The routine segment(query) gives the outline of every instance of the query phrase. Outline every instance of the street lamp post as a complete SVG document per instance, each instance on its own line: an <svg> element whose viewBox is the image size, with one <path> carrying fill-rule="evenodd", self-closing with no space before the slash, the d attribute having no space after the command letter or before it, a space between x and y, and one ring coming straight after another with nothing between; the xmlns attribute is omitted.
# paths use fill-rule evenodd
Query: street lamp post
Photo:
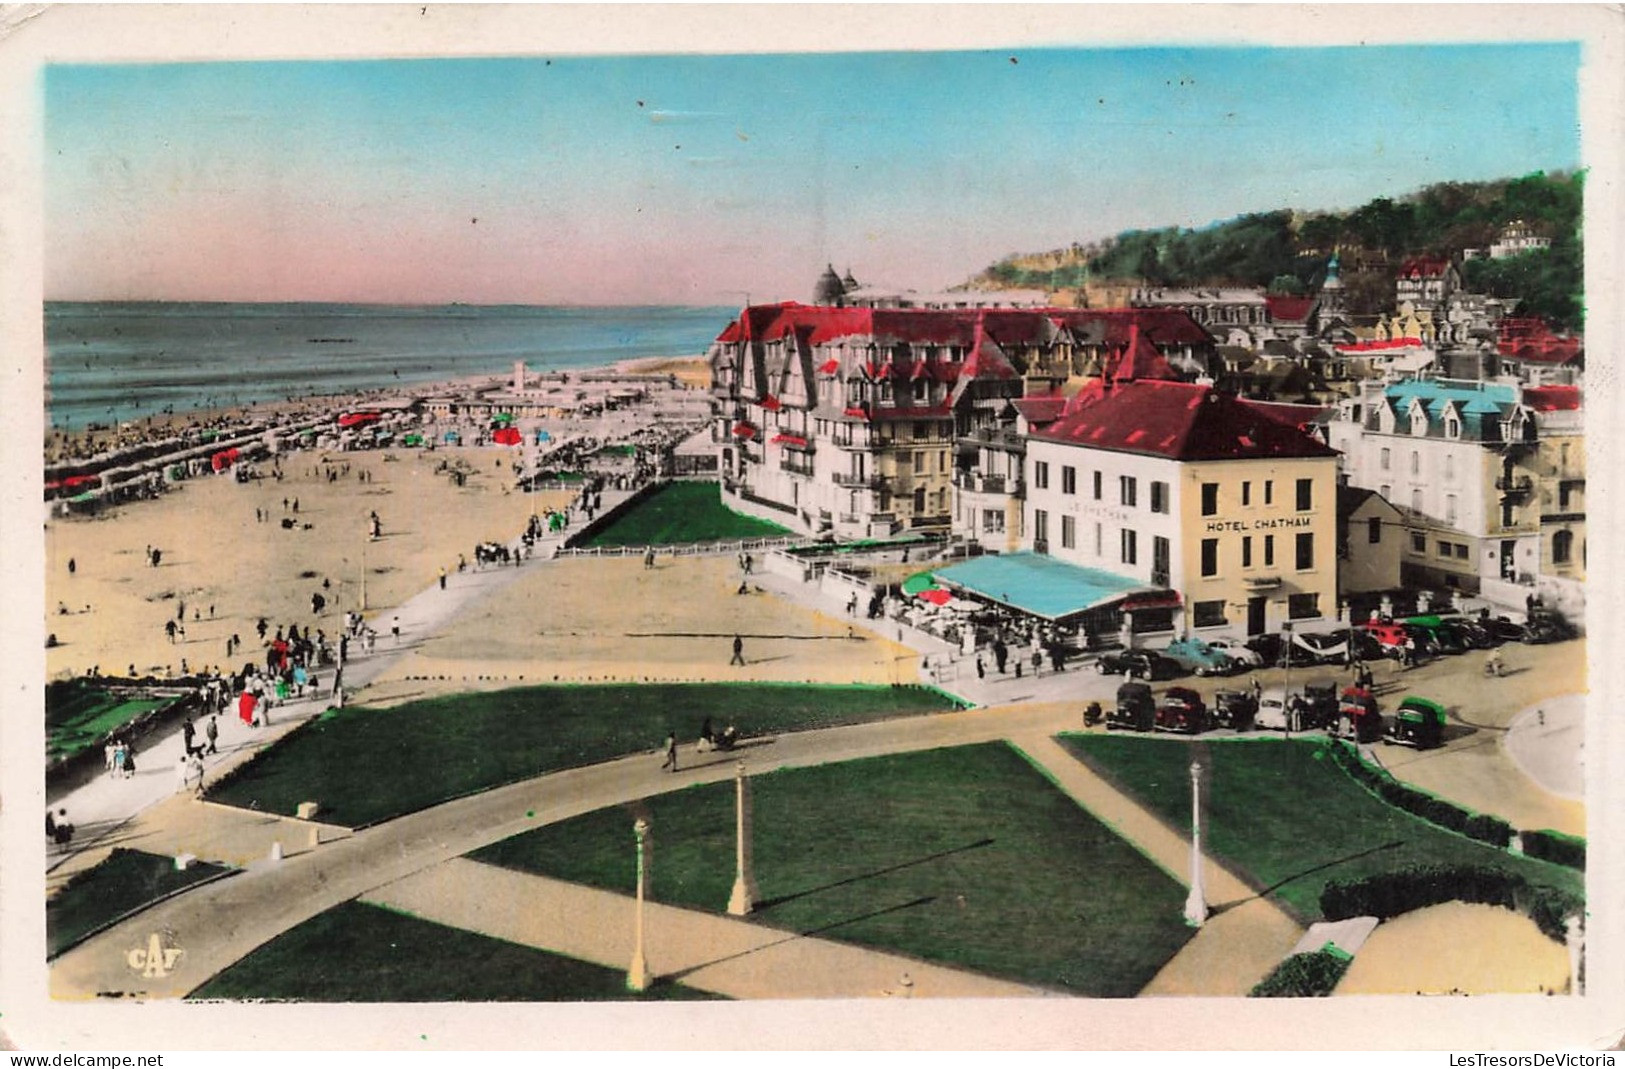
<svg viewBox="0 0 1625 1069"><path fill-rule="evenodd" d="M736 763L736 878L728 906L728 914L742 916L752 912L758 891L753 875L751 854L752 818L748 784L745 772L745 763L741 760Z"/></svg>
<svg viewBox="0 0 1625 1069"><path fill-rule="evenodd" d="M644 947L644 904L648 874L645 856L647 838L650 826L647 820L639 818L634 825L637 852L635 926L635 943L633 956L626 980L629 990L640 992L648 988L650 981Z"/></svg>
<svg viewBox="0 0 1625 1069"><path fill-rule="evenodd" d="M1290 689L1290 672L1293 653L1293 629L1291 621L1282 623L1283 644L1285 652L1283 684L1283 711L1285 726L1285 736L1289 738L1296 707Z"/></svg>
<svg viewBox="0 0 1625 1069"><path fill-rule="evenodd" d="M1190 767L1192 794L1192 844L1190 889L1185 903L1184 914L1187 923L1196 927L1202 926L1208 915L1203 884L1203 868L1201 846L1200 807L1200 762L1193 761Z"/></svg>

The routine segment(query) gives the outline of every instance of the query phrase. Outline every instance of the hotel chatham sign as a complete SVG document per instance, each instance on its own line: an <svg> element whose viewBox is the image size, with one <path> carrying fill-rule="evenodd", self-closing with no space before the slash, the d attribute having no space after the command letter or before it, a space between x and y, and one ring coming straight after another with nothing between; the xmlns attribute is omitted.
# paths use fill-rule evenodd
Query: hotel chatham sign
<svg viewBox="0 0 1625 1069"><path fill-rule="evenodd" d="M1212 520L1204 522L1205 533L1238 532L1246 532L1258 530L1275 530L1295 528L1307 528L1312 526L1312 517L1286 517L1252 520Z"/></svg>

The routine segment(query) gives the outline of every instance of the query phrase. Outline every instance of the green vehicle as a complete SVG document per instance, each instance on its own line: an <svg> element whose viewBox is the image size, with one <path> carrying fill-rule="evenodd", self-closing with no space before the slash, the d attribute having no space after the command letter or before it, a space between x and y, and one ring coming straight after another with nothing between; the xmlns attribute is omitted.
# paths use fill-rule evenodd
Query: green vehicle
<svg viewBox="0 0 1625 1069"><path fill-rule="evenodd" d="M1411 696L1403 700L1388 726L1383 740L1388 743L1412 746L1419 749L1433 748L1442 744L1446 713L1444 705L1426 698Z"/></svg>

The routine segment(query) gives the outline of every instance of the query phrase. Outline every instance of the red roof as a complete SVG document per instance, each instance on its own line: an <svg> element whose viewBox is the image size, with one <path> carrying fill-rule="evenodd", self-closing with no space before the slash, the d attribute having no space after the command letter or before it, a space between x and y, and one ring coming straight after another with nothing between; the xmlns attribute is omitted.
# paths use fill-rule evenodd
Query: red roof
<svg viewBox="0 0 1625 1069"><path fill-rule="evenodd" d="M1442 277L1451 265L1448 258L1423 256L1405 260L1400 269L1400 277L1411 278L1431 278Z"/></svg>
<svg viewBox="0 0 1625 1069"><path fill-rule="evenodd" d="M1241 398L1241 403L1253 411L1272 419L1285 426L1298 430L1320 419L1326 409L1321 406L1258 401Z"/></svg>
<svg viewBox="0 0 1625 1069"><path fill-rule="evenodd" d="M1216 391L1210 386L1161 380L1142 380L1120 384L1099 400L1065 416L1047 428L1033 432L1034 438L1090 447L1154 455L1185 461L1284 457L1307 458L1336 456L1336 452L1313 438L1262 413L1233 396Z"/></svg>
<svg viewBox="0 0 1625 1069"><path fill-rule="evenodd" d="M1560 364L1575 358L1583 348L1583 339L1577 337L1556 335L1539 319L1509 317L1501 322L1498 339L1498 350L1503 355L1527 361Z"/></svg>
<svg viewBox="0 0 1625 1069"><path fill-rule="evenodd" d="M1053 422L1065 413L1069 399L1063 396L1039 396L1014 399L1012 403L1020 414L1033 426L1042 426Z"/></svg>
<svg viewBox="0 0 1625 1069"><path fill-rule="evenodd" d="M1306 321L1315 303L1315 299L1311 297L1276 295L1265 295L1264 300L1271 320L1282 322L1301 322Z"/></svg>
<svg viewBox="0 0 1625 1069"><path fill-rule="evenodd" d="M1394 349L1401 349L1424 346L1424 342L1420 338L1410 337L1396 339L1367 341L1335 346L1336 350L1340 352L1370 352Z"/></svg>
<svg viewBox="0 0 1625 1069"><path fill-rule="evenodd" d="M1143 379L1163 379L1174 380L1180 378L1152 342L1142 334L1138 323L1132 323L1129 330L1129 337L1115 361L1110 362L1106 370L1106 376L1113 382Z"/></svg>
<svg viewBox="0 0 1625 1069"><path fill-rule="evenodd" d="M1539 387L1525 386L1522 392L1523 402L1529 407L1537 411L1570 411L1579 410L1582 406L1582 396L1579 388L1574 386L1556 385Z"/></svg>

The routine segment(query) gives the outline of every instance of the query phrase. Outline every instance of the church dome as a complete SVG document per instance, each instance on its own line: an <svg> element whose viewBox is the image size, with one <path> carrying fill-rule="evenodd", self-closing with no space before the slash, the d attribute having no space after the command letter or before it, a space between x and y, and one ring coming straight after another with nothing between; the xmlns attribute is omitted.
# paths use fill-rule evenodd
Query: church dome
<svg viewBox="0 0 1625 1069"><path fill-rule="evenodd" d="M846 287L839 275L833 270L833 266L829 265L819 279L816 286L813 300L816 305L836 305L841 303L846 291Z"/></svg>

